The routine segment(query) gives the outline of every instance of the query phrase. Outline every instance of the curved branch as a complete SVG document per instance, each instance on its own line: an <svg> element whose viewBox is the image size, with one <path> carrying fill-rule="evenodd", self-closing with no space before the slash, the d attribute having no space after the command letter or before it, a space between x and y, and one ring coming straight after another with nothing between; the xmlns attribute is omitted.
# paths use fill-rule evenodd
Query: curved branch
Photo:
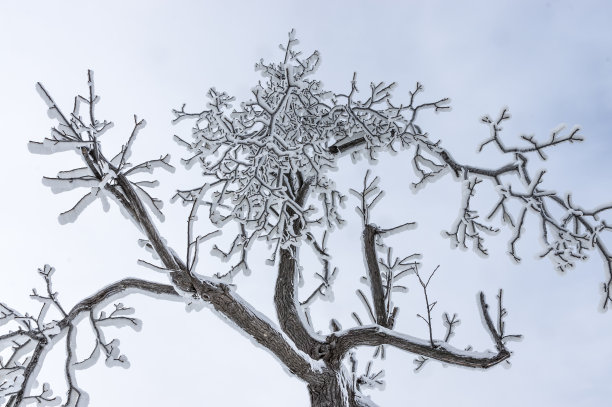
<svg viewBox="0 0 612 407"><path fill-rule="evenodd" d="M307 356L294 349L282 334L274 327L272 322L253 309L253 307L229 289L228 285L215 282L211 280L204 279L196 282L198 295L204 300L210 303L231 322L254 338L261 345L269 350L292 372L304 380L308 380L313 373L313 369ZM82 312L89 311L98 304L117 294L129 289L135 289L152 293L180 297L180 295L172 285L163 284L132 278L128 278L110 285L75 305L65 318L58 323L61 329L65 328Z"/></svg>
<svg viewBox="0 0 612 407"><path fill-rule="evenodd" d="M162 294L179 297L179 295L173 286L134 278L126 278L107 286L96 293L82 300L71 309L67 316L58 322L58 326L62 330L67 327L74 319L78 317L80 313L92 310L94 307L108 299L129 289L137 289L146 292L158 294Z"/></svg>
<svg viewBox="0 0 612 407"><path fill-rule="evenodd" d="M488 352L484 353L463 351L455 348L442 341L434 341L434 347L428 341L401 334L389 329L378 326L368 326L352 328L336 335L331 341L335 342L334 358L340 360L352 349L359 346L373 346L388 345L429 358L435 359L442 362L473 368L489 368L509 358L511 353L505 348L502 336L496 331L487 309L488 307L484 300L484 294L480 292L480 305L484 318L486 327L496 343L497 353Z"/></svg>
<svg viewBox="0 0 612 407"><path fill-rule="evenodd" d="M429 152L435 156L440 158L452 169L457 177L464 171L490 178L496 178L503 174L519 171L519 163L509 163L499 167L491 169L487 168L476 167L458 163L446 150L436 145L420 142ZM336 143L327 149L332 154L337 155L349 152L356 147L366 144L366 137L360 137L344 143L340 142Z"/></svg>
<svg viewBox="0 0 612 407"><path fill-rule="evenodd" d="M225 319L251 336L261 345L272 353L285 366L295 375L308 382L314 382L317 373L322 369L324 365L319 366L307 356L294 347L280 331L266 317L254 310L252 306L230 290L229 286L209 280L201 280L196 283L199 296L212 304L214 308L226 317ZM183 298L172 285L158 283L132 278L127 278L111 284L79 302L71 309L63 319L57 322L59 330L53 337L47 337L37 331L32 331L30 336L38 342L29 362L24 371L24 384L19 391L10 398L8 406L17 407L26 396L27 384L36 371L42 361L41 356L49 345L53 346L53 338L71 329L74 320L78 318L83 312L90 312L97 306L116 295L132 289L150 293L172 296L178 298Z"/></svg>

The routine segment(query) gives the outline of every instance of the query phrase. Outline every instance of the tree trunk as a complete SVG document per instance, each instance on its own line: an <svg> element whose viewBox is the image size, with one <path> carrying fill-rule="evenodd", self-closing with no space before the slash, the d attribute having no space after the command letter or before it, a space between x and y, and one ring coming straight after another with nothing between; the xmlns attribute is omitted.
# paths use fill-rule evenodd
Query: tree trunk
<svg viewBox="0 0 612 407"><path fill-rule="evenodd" d="M350 402L348 390L342 386L337 380L327 380L322 383L308 385L309 394L312 407L352 407L355 405Z"/></svg>
<svg viewBox="0 0 612 407"><path fill-rule="evenodd" d="M369 399L362 397L358 391L354 390L352 382L341 372L329 372L322 375L320 380L315 383L310 383L308 386L309 396L310 394L311 407L375 407L375 404L371 403Z"/></svg>

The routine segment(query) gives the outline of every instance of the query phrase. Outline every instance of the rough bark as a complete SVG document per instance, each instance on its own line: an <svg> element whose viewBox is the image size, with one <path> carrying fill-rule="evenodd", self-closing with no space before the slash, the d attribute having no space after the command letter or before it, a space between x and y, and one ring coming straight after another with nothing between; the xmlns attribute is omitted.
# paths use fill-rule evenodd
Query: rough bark
<svg viewBox="0 0 612 407"><path fill-rule="evenodd" d="M296 349L276 327L263 315L255 311L225 284L202 279L196 282L196 287L201 298L210 303L215 309L252 338L263 347L267 349L292 373L301 379L307 381L312 381L318 376L308 356Z"/></svg>
<svg viewBox="0 0 612 407"><path fill-rule="evenodd" d="M362 236L362 242L364 246L365 257L374 308L375 315L377 324L384 327L389 327L387 313L385 307L385 298L380 269L378 265L378 259L376 251L376 237L377 231L376 227L370 224L365 224Z"/></svg>
<svg viewBox="0 0 612 407"><path fill-rule="evenodd" d="M324 343L316 340L308 330L300 314L302 311L298 308L296 283L297 277L297 261L294 256L297 256L297 248L293 247L289 249L281 249L278 274L274 298L275 306L281 328L295 344L297 348L317 359L322 355L318 354L319 350Z"/></svg>
<svg viewBox="0 0 612 407"><path fill-rule="evenodd" d="M375 407L375 404L370 403L368 399L363 398L358 391L355 391L352 381L340 370L338 371L330 371L323 373L318 381L308 385L309 394L312 407Z"/></svg>
<svg viewBox="0 0 612 407"><path fill-rule="evenodd" d="M280 248L279 253L279 259L278 274L275 286L274 302L278 320L282 330L295 344L297 348L316 359L322 358L320 351L325 344L314 337L304 321L303 312L298 305L297 290L298 266L298 248L294 246L287 248ZM296 181L295 192L295 202L300 206L305 203L312 179L303 180L299 174ZM294 234L299 235L304 225L294 221L293 228ZM291 207L287 209L289 217L297 214ZM291 188L291 183L286 186Z"/></svg>

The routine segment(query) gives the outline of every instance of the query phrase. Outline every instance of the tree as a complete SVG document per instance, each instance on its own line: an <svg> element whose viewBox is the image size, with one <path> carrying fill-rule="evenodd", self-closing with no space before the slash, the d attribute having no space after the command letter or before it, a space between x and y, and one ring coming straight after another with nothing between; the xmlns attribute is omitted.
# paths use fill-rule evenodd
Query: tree
<svg viewBox="0 0 612 407"><path fill-rule="evenodd" d="M611 229L603 216L611 205L589 210L577 206L569 194L566 198L543 188L543 171L533 174L529 162L531 155L545 160L548 149L559 144L582 141L578 128L554 131L546 141L523 135L522 145L510 147L501 139L502 124L510 118L507 108L495 117L482 117L491 134L479 147L495 147L508 158L499 166L488 168L461 163L417 124L418 116L429 110L441 112L449 108L448 99L420 102L421 84L417 84L403 105L391 100L394 84L373 83L363 99L359 97L355 76L347 93L329 92L313 76L320 63L318 52L303 57L291 32L280 63L257 63L264 80L253 88L253 98L233 108L233 97L212 88L206 108L192 113L185 105L173 111L175 123L190 122L191 135L174 137L189 152L183 162L189 169L197 163L203 177L197 186L178 190L173 199L189 207L184 257L172 249L158 230L152 215L163 221L162 202L147 191L158 183L137 178L138 174L152 174L155 169L173 169L168 154L137 164L131 162L131 154L144 121L134 117L133 131L116 155L107 156L100 139L113 123L96 118L97 95L91 70L88 74L88 93L76 97L71 114L65 112L41 83L37 88L57 123L46 140L29 144L33 153L77 152L85 166L59 172L56 177L45 177L43 182L57 192L75 188L89 188L89 192L59 217L61 223L73 222L90 203L98 199L107 207L111 199L143 234L142 246L152 252L155 260L139 263L169 276L170 285L128 277L100 290L68 309L60 302L52 284L53 267L46 265L38 270L46 285L43 293L34 290L31 297L43 304L36 317L2 304L0 318L7 328L0 341L11 355L0 367L3 377L0 393L10 407L32 402L55 405L61 402L46 384L39 395L29 392L46 353L62 339L66 345L65 376L68 387L65 405L85 405L89 397L77 384L76 369L89 367L102 354L109 366L128 365L117 340L106 340L103 327L109 325L140 327L130 308L116 302L110 312L103 309L107 302L134 291L182 299L191 307L210 306L278 359L279 363L308 386L312 406L373 406L366 389L381 385L381 373L373 371L371 360L362 373L357 347L374 347L373 358L384 358L388 346L416 354L417 370L430 360L484 370L508 360L511 355L506 342L519 337L506 331L502 291L497 292L496 310L491 311L483 292L479 294L480 313L496 351L486 352L455 348L449 343L459 322L457 315L443 314L446 333L436 339L432 319L436 304L427 289L438 268L426 268L417 253L396 257L384 239L413 228L412 219L403 219L396 225L379 225L374 222L374 207L383 197L376 178L367 171L360 186L352 190L362 225L361 239L365 266L362 279L368 288L356 290L365 307L352 313L356 325L346 329L334 318L326 329L310 317L309 307L314 301L331 298L336 269L327 244L330 235L346 222L341 209L350 199L335 187L332 172L343 155L375 161L391 151L409 156L418 179L413 185L416 191L447 175L463 184L464 195L457 222L445 233L455 247L472 247L476 253L487 256L484 235L497 233L494 218L513 231L508 252L516 262L521 262L516 246L525 226L528 212L538 220L545 253L562 271L594 249L602 255L610 278L604 283L603 310L609 306L612 277L612 258L600 234ZM269 246L269 263L277 272L273 298L278 324L241 298L232 282L237 273L251 273L250 252ZM407 290L403 282L412 276L422 291L425 311L417 315L424 321L428 335L420 340L395 330L400 311L397 294ZM211 269L200 262L203 244L216 237L221 230L235 235L228 248L213 244L212 253L230 264L226 269ZM83 318L89 319L95 338L92 354L82 361L75 356L76 324ZM313 291L300 290L300 282L308 276L300 260L311 251L322 263ZM472 201L478 185L484 183L498 194L491 208L475 209ZM197 219L205 211L208 219Z"/></svg>

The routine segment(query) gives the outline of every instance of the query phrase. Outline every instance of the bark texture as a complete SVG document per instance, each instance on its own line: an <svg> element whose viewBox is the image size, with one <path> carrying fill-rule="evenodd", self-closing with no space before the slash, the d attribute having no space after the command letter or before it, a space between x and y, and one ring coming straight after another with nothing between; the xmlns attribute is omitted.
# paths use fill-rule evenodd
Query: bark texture
<svg viewBox="0 0 612 407"><path fill-rule="evenodd" d="M312 407L377 407L368 401L370 399L364 399L354 388L352 381L347 378L340 368L339 371L330 371L322 373L318 381L308 385L309 394Z"/></svg>

